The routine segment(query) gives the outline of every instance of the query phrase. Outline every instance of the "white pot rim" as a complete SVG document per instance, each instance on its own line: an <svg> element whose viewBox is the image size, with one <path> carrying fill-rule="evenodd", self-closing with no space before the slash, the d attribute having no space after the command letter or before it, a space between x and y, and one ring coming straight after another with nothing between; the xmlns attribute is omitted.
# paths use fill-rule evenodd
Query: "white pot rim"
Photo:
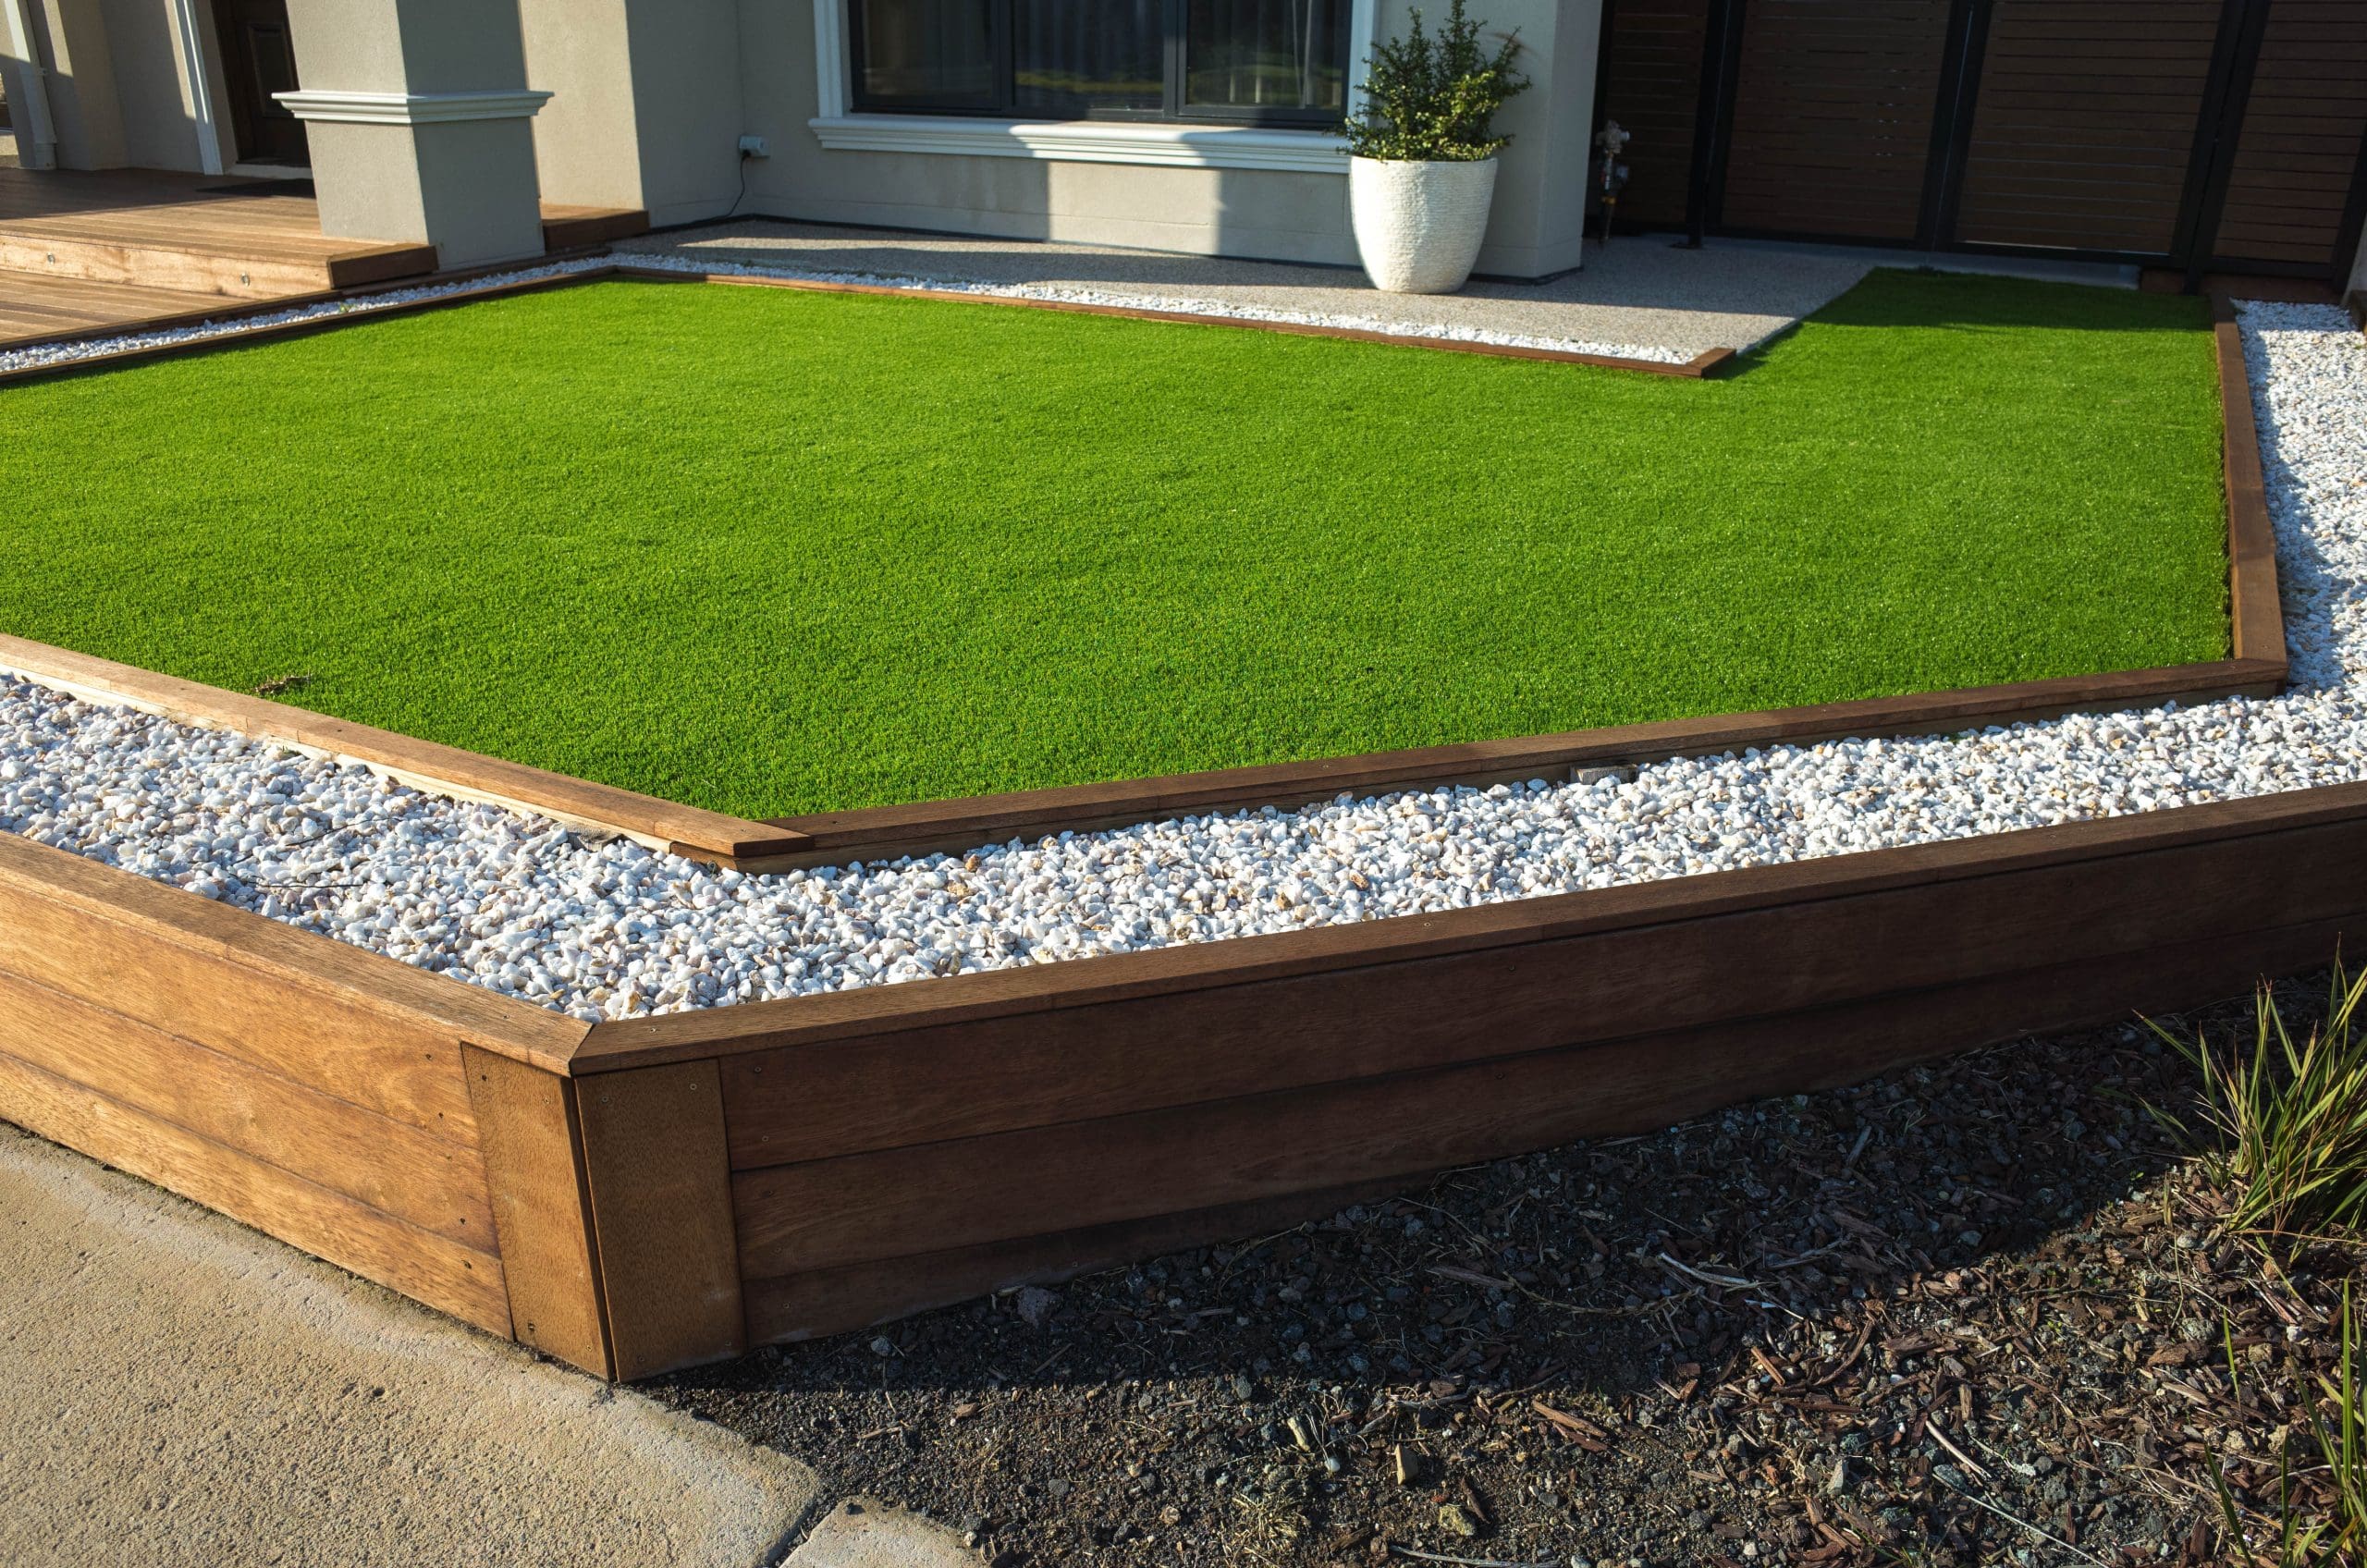
<svg viewBox="0 0 2367 1568"><path fill-rule="evenodd" d="M1398 165L1403 165L1474 166L1497 161L1499 154L1492 153L1483 157L1475 159L1425 158L1394 159L1370 157L1361 154L1352 154L1352 161L1370 164Z"/></svg>

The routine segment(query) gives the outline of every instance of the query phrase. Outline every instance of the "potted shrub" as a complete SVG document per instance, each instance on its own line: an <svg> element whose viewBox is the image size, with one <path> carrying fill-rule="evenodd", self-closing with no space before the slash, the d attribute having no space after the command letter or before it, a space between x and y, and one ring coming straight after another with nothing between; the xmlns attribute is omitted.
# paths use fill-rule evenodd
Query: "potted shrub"
<svg viewBox="0 0 2367 1568"><path fill-rule="evenodd" d="M1515 32L1490 55L1478 43L1480 24L1466 18L1463 0L1452 0L1445 26L1435 38L1425 31L1420 10L1413 10L1407 36L1380 43L1368 60L1360 116L1343 127L1350 153L1350 200L1353 230L1362 263L1377 288L1394 292L1446 293L1463 287L1476 261L1489 215L1497 167L1495 155L1510 140L1492 133L1490 121L1501 104L1530 85L1511 65L1520 47Z"/></svg>

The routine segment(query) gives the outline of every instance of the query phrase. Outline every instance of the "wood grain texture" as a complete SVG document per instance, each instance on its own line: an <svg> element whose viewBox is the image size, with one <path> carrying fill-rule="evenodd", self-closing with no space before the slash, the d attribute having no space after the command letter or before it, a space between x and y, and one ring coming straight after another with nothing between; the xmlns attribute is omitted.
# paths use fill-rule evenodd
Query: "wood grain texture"
<svg viewBox="0 0 2367 1568"><path fill-rule="evenodd" d="M546 202L542 205L542 226L546 254L601 245L647 232L651 226L646 212L640 209L563 204Z"/></svg>
<svg viewBox="0 0 2367 1568"><path fill-rule="evenodd" d="M255 324L204 338L141 345L72 360L0 371L0 387L62 379L175 359L189 358L254 344L310 337L365 323L431 312L503 297L563 288L613 275L604 269L494 283L357 312L325 315L276 325L265 318L292 308L337 300L365 300L376 295L505 271L533 263L512 263L426 278L407 278L374 287L318 290L247 304L224 300L215 307L117 324L107 329L61 331L8 346L17 347L68 343L130 331L150 332L206 323L219 325L251 320Z"/></svg>
<svg viewBox="0 0 2367 1568"><path fill-rule="evenodd" d="M1903 240L1914 236L1941 77L1949 6L1928 0L1757 0L1741 8L1743 33L1723 199L1723 221L1737 228Z"/></svg>
<svg viewBox="0 0 2367 1568"><path fill-rule="evenodd" d="M2068 5L2063 0L1994 0L1966 159L1955 238L1978 244L2043 245L2165 255L2173 250L2188 166L2209 80L2222 7L2219 0L2109 0L2105 4ZM2113 98L2139 101L2142 107L2108 106Z"/></svg>
<svg viewBox="0 0 2367 1568"><path fill-rule="evenodd" d="M1618 0L1606 7L1604 114L1636 137L1624 155L1631 178L1619 198L1619 217L1637 225L1682 226L1687 215L1692 154L1700 92L1703 48L1711 9L1710 0Z"/></svg>
<svg viewBox="0 0 2367 1568"><path fill-rule="evenodd" d="M0 665L61 690L203 727L227 729L367 766L395 778L460 799L484 801L604 833L621 833L660 849L726 862L763 857L805 847L803 835L451 747L1 633Z"/></svg>
<svg viewBox="0 0 2367 1568"><path fill-rule="evenodd" d="M483 1164L472 1144L419 1130L50 987L0 974L0 1049L51 1074L363 1203L408 1224L485 1253L497 1251Z"/></svg>
<svg viewBox="0 0 2367 1568"><path fill-rule="evenodd" d="M778 818L773 825L803 836L811 847L749 867L769 869L966 850L999 839L1105 828L1181 815L1318 803L1340 795L1564 778L1571 770L1834 739L1952 732L2082 712L2106 712L2174 701L2189 704L2236 694L2265 696L2281 690L2287 671L2281 656L2242 659L1634 725L1324 759Z"/></svg>
<svg viewBox="0 0 2367 1568"><path fill-rule="evenodd" d="M2358 215L2348 207L2362 151L2367 147L2367 18L2356 4L2319 6L2282 0L2269 7L2211 253L2221 263L2248 262L2303 267L2338 286L2348 281L2335 275L2344 246L2356 237Z"/></svg>
<svg viewBox="0 0 2367 1568"><path fill-rule="evenodd" d="M737 1355L746 1347L717 1064L700 1061L603 1076L576 1084L586 1175L616 1377L627 1378Z"/></svg>
<svg viewBox="0 0 2367 1568"><path fill-rule="evenodd" d="M1030 1283L1049 1283L1162 1254L1274 1231L1423 1186L1429 1173L1419 1172L1355 1184L988 1244L938 1251L746 1283L746 1306L751 1344L799 1341L865 1329L920 1311Z"/></svg>
<svg viewBox="0 0 2367 1568"><path fill-rule="evenodd" d="M2216 930L2331 917L2358 907L2367 869L2367 817L2171 849L2116 852L1834 896L1808 895L1774 905L1181 993L736 1054L723 1063L732 1163L740 1170L1420 1069L1825 1005L1886 988L1946 985L2029 967L2036 953L2062 962L2201 938ZM2290 870L2272 882L2253 874L2263 863ZM1900 938L1937 930L1950 934L1944 943Z"/></svg>
<svg viewBox="0 0 2367 1568"><path fill-rule="evenodd" d="M2240 931L2067 965L2042 964L1953 986L1877 993L1843 1005L1445 1068L789 1166L734 1178L742 1266L748 1279L769 1279L1338 1186L1410 1170L1438 1170L1590 1137L1646 1133L1749 1096L1827 1088L1932 1055L2082 1023L2206 1002L2244 990L2261 975L2318 965L2367 923L2367 912L2337 920Z"/></svg>
<svg viewBox="0 0 2367 1568"><path fill-rule="evenodd" d="M463 1037L548 1065L564 1066L587 1030L584 1023L55 849L0 833L0 970L84 999L408 1124L464 1143L474 1137L454 1042Z"/></svg>
<svg viewBox="0 0 2367 1568"><path fill-rule="evenodd" d="M2273 521L2267 507L2257 426L2241 335L2231 300L2224 294L2213 295L2214 348L2221 392L2225 491L2229 530L2230 587L2233 651L2237 658L2273 659L2282 667L2287 658Z"/></svg>
<svg viewBox="0 0 2367 1568"><path fill-rule="evenodd" d="M354 1199L53 1074L0 1050L0 1118L134 1174L477 1327L506 1336L510 1321L500 1262L495 1256L412 1227Z"/></svg>
<svg viewBox="0 0 2367 1568"><path fill-rule="evenodd" d="M574 1085L563 1077L502 1055L466 1046L462 1053L480 1129L490 1198L507 1281L506 1332L520 1341L600 1377L614 1375L584 1179Z"/></svg>
<svg viewBox="0 0 2367 1568"><path fill-rule="evenodd" d="M150 323L201 319L227 302L218 297L177 290L20 273L0 281L0 346L69 341L116 335Z"/></svg>
<svg viewBox="0 0 2367 1568"><path fill-rule="evenodd" d="M573 1058L578 1074L848 1039L987 1019L1035 1015L1135 998L1197 991L1749 911L1788 907L1927 883L1952 883L2084 859L2214 843L2367 818L2367 785L2344 785L1965 839L1639 883L1455 910L995 971L835 993L595 1024Z"/></svg>
<svg viewBox="0 0 2367 1568"><path fill-rule="evenodd" d="M287 189L264 191L222 189L239 182L224 177L147 169L96 171L0 169L0 255L13 270L252 299L433 272L435 251L424 243L331 239L322 234L315 200Z"/></svg>

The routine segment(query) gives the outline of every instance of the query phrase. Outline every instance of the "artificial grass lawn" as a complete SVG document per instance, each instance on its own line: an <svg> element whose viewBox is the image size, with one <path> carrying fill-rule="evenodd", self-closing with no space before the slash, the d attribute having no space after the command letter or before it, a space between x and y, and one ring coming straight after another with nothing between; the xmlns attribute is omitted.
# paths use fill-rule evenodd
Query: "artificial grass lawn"
<svg viewBox="0 0 2367 1568"><path fill-rule="evenodd" d="M607 281L0 393L8 433L0 630L243 691L289 674L313 677L286 700L347 717L730 813L767 815L2225 657L2225 536L2212 342L2198 301L2021 280L1879 272L1725 381L1704 382L1244 331L891 298Z"/></svg>

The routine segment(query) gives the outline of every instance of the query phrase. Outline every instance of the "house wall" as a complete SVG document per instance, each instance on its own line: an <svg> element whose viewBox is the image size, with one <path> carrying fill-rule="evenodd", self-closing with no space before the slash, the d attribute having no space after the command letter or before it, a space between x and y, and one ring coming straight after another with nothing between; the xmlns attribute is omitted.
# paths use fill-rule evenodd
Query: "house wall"
<svg viewBox="0 0 2367 1568"><path fill-rule="evenodd" d="M642 178L636 127L639 110L633 92L625 19L628 0L519 0L527 84L554 94L533 119L533 134L540 187L545 198L555 202L607 206L642 205Z"/></svg>
<svg viewBox="0 0 2367 1568"><path fill-rule="evenodd" d="M196 132L182 83L173 0L102 0L101 10L107 35L122 127L123 161L138 167L196 170L202 168Z"/></svg>
<svg viewBox="0 0 2367 1568"><path fill-rule="evenodd" d="M742 93L749 132L767 137L773 155L749 167L750 210L779 216L1036 239L1054 239L1329 263L1350 263L1343 176L1062 162L1001 156L831 151L822 148L806 123L818 113L814 13L808 0L779 4L753 0L742 8Z"/></svg>
<svg viewBox="0 0 2367 1568"><path fill-rule="evenodd" d="M440 100L515 93L527 86L522 22L515 0L290 0L291 32L303 94L320 102L299 112L305 116L323 232L333 237L433 243L445 268L537 255L543 251L535 153L529 120L504 110L456 118L434 110ZM401 107L391 116L382 106L389 99ZM345 102L362 94L362 108Z"/></svg>
<svg viewBox="0 0 2367 1568"><path fill-rule="evenodd" d="M131 166L199 172L207 167L195 99L185 81L180 0L32 0L27 12L51 71L45 80L57 136L59 167L96 169ZM199 49L211 55L210 19L202 5L192 8L205 32ZM217 129L211 143L227 164L226 146ZM218 103L219 76L208 81Z"/></svg>
<svg viewBox="0 0 2367 1568"><path fill-rule="evenodd" d="M742 131L739 0L520 0L528 84L554 94L533 123L543 195L552 202L644 208L658 226L690 221L728 212L739 192L737 141Z"/></svg>
<svg viewBox="0 0 2367 1568"><path fill-rule="evenodd" d="M818 110L814 13L804 0L745 0L741 11L741 95L745 130L767 138L773 156L750 165L746 212L794 218L1353 265L1344 162L1339 173L1163 166L996 156L827 150L807 126ZM1517 29L1527 45L1522 65L1536 85L1509 107L1499 123L1515 138L1505 155L1481 270L1527 277L1577 265L1601 0L1485 0L1479 13L1492 30ZM1381 0L1376 25L1383 37L1404 30L1405 0Z"/></svg>
<svg viewBox="0 0 2367 1568"><path fill-rule="evenodd" d="M715 215L729 209L741 190L738 140L745 128L741 94L741 4L736 0L668 0L663 6L630 6L628 18L644 207L657 226Z"/></svg>
<svg viewBox="0 0 2367 1568"><path fill-rule="evenodd" d="M35 46L44 58L50 108L56 136L56 158L59 168L99 170L126 165L124 125L102 0L31 0L28 18L36 34Z"/></svg>

